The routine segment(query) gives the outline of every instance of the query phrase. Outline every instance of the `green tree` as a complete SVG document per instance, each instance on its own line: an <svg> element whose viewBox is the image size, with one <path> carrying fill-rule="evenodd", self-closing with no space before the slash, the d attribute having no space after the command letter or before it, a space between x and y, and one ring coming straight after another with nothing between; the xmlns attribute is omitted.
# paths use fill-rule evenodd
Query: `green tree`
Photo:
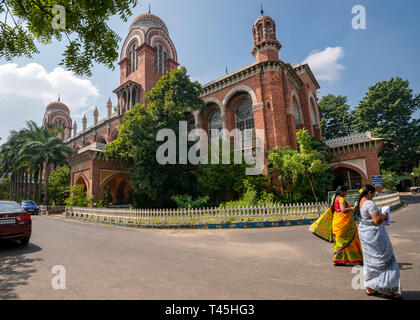
<svg viewBox="0 0 420 320"><path fill-rule="evenodd" d="M208 164L202 164L198 165L197 174L197 179L200 191L210 196L211 202L214 204L218 204L224 201L233 200L239 196L244 190L244 182L248 177L246 174L246 170L249 166L245 161L243 154L239 155L243 164L234 164L235 156L235 152L230 149L229 160L229 164L223 164L223 145L226 143L222 141L219 144L219 164L211 164L211 158L212 150L209 146Z"/></svg>
<svg viewBox="0 0 420 320"><path fill-rule="evenodd" d="M187 209L204 207L207 203L210 198L208 196L200 197L195 199L194 200L192 196L188 195L176 195L171 197L172 200L177 203L178 208Z"/></svg>
<svg viewBox="0 0 420 320"><path fill-rule="evenodd" d="M72 149L66 145L64 143L58 136L61 131L54 128L44 127L40 134L34 139L30 139L24 144L22 153L28 157L33 159L35 163L41 163L45 165L44 176L44 204L47 205L48 201L49 176L53 167L57 167L66 163L66 158L72 154Z"/></svg>
<svg viewBox="0 0 420 320"><path fill-rule="evenodd" d="M70 168L66 167L61 167L56 170L52 171L49 177L49 200L50 204L59 205L64 205L66 200L70 195L70 182L71 172Z"/></svg>
<svg viewBox="0 0 420 320"><path fill-rule="evenodd" d="M125 22L132 14L132 9L137 6L138 0L2 0L0 4L0 14L5 15L5 21L0 21L0 58L11 60L16 57L24 56L30 58L39 53L38 44L46 45L50 44L55 40L60 41L64 39L68 42L63 57L61 64L78 75L91 75L91 69L94 63L103 64L112 70L115 62L119 55L118 51L120 38L109 26L107 22L112 16L116 15ZM53 27L53 20L57 20L59 13L52 10L56 4L65 7L65 28L61 29Z"/></svg>
<svg viewBox="0 0 420 320"><path fill-rule="evenodd" d="M158 132L163 129L168 129L178 133L179 122L185 120L188 113L197 110L204 109L204 103L200 97L202 89L198 82L192 82L184 66L168 73L161 77L157 84L150 92L146 92L145 96L148 102L147 106L137 105L126 113L117 139L106 146L104 153L107 158L117 158L126 163L132 164L132 174L131 181L137 197L143 201L153 202L158 206L171 205L171 196L181 194L195 195L196 183L195 178L192 173L194 168L189 165L172 164L162 165L157 162L156 157L157 151L163 143L156 141Z"/></svg>
<svg viewBox="0 0 420 320"><path fill-rule="evenodd" d="M9 200L10 198L10 179L8 178L2 178L4 179L0 179L0 200Z"/></svg>
<svg viewBox="0 0 420 320"><path fill-rule="evenodd" d="M369 88L369 90L354 112L355 118L355 126L359 132L371 131L374 136L385 138L383 150L380 155L380 162L383 169L394 171L400 173L411 170L417 163L416 157L420 142L420 119L412 119L413 115L420 107L420 95L414 95L412 90L409 86L409 82L397 77L386 81L379 82Z"/></svg>
<svg viewBox="0 0 420 320"><path fill-rule="evenodd" d="M350 135L354 132L353 125L353 117L350 111L350 107L347 103L348 98L340 95L337 96L330 94L323 97L319 102L319 106L321 110L321 124L324 140L328 140L342 137Z"/></svg>
<svg viewBox="0 0 420 320"><path fill-rule="evenodd" d="M414 168L413 169L413 176L417 178L418 185L420 185L420 161L418 165L418 166Z"/></svg>
<svg viewBox="0 0 420 320"><path fill-rule="evenodd" d="M396 191L397 189L397 187L401 181L399 177L396 173L391 171L383 170L381 174L382 174L383 186L384 188L389 190L392 191Z"/></svg>
<svg viewBox="0 0 420 320"><path fill-rule="evenodd" d="M314 201L319 202L320 198L325 196L328 186L332 180L328 163L324 161L323 154L313 148L313 141L311 136L307 130L303 129L297 133L297 139L299 146L299 150L294 150L287 146L283 150L273 149L268 155L269 164L272 174L279 179L280 184L287 190L287 195L288 201L297 201L301 202L310 201ZM307 192L308 186L312 196L309 197Z"/></svg>
<svg viewBox="0 0 420 320"><path fill-rule="evenodd" d="M93 200L93 196L89 195L85 189L85 186L81 185L75 185L75 186L71 188L71 190L69 198L67 198L65 202L66 206L71 207L92 207Z"/></svg>

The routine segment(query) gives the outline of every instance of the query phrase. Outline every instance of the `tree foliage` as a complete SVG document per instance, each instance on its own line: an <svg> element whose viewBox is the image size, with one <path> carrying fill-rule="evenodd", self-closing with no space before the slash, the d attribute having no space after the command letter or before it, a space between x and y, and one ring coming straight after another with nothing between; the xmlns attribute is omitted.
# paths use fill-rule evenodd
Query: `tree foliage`
<svg viewBox="0 0 420 320"><path fill-rule="evenodd" d="M49 177L49 200L50 204L57 205L64 205L66 200L70 195L70 182L71 172L70 168L66 167L61 167L51 173Z"/></svg>
<svg viewBox="0 0 420 320"><path fill-rule="evenodd" d="M8 178L2 178L4 179L0 179L0 200L9 200L10 196L10 179Z"/></svg>
<svg viewBox="0 0 420 320"><path fill-rule="evenodd" d="M28 199L31 198L36 199L35 195L25 194L25 190L33 191L32 185L32 181L38 181L39 189L39 194L38 198L40 201L42 181L42 174L44 171L44 203L48 205L48 181L51 167L64 164L67 156L71 154L71 149L65 145L63 141L58 136L62 133L62 129L58 129L53 126L40 127L33 121L28 121L24 129L17 131L11 131L8 141L0 147L0 177L10 177L12 181L20 180L20 184L18 186L19 194L14 194L13 198L23 197ZM23 179L23 173L30 173L29 179Z"/></svg>
<svg viewBox="0 0 420 320"><path fill-rule="evenodd" d="M409 171L418 163L416 157L420 144L420 119L412 119L413 114L420 108L420 94L414 95L412 90L409 86L409 82L397 77L386 81L379 82L370 87L366 95L355 110L355 128L360 132L372 131L374 136L385 138L383 150L380 155L380 160L381 166L385 169L398 172Z"/></svg>
<svg viewBox="0 0 420 320"><path fill-rule="evenodd" d="M177 203L178 208L185 209L198 208L205 207L205 206L210 198L207 196L199 197L195 199L193 199L193 197L189 195L176 195L171 197L172 200Z"/></svg>
<svg viewBox="0 0 420 320"><path fill-rule="evenodd" d="M55 40L60 41L64 39L67 43L61 64L78 75L91 75L91 69L94 63L103 64L109 68L114 69L114 63L118 58L118 45L121 38L106 24L110 17L116 15L125 22L132 14L132 9L137 6L138 0L1 0L0 5L0 12L5 16L5 20L0 22L0 58L11 60L16 57L24 56L30 58L39 53L38 46L51 44ZM53 9L56 4L65 7L65 26L64 30L53 27L53 19L57 19L57 14Z"/></svg>
<svg viewBox="0 0 420 320"><path fill-rule="evenodd" d="M145 94L148 105L137 105L131 110L126 113L117 139L109 144L105 149L105 155L109 158L117 158L132 164L132 176L131 181L135 192L143 200L149 200L159 206L170 205L172 195L185 194L195 194L196 183L190 166L175 164L160 165L156 159L156 153L162 143L155 140L160 129L169 129L177 133L179 126L179 121L184 121L189 112L204 109L204 103L200 97L202 89L199 83L191 81L184 67L172 71L164 75L153 89Z"/></svg>
<svg viewBox="0 0 420 320"><path fill-rule="evenodd" d="M308 131L302 129L297 134L297 140L299 145L299 149L295 150L288 146L280 150L276 148L269 152L268 157L270 171L274 178L277 178L282 190L283 196L287 202L293 202L322 201L325 196L332 179L332 175L329 171L329 165L325 161L322 153L313 148L314 142Z"/></svg>
<svg viewBox="0 0 420 320"><path fill-rule="evenodd" d="M391 171L383 170L381 174L382 174L383 185L384 189L389 189L387 190L395 191L397 190L397 186L399 185L401 181L399 177L396 173Z"/></svg>
<svg viewBox="0 0 420 320"><path fill-rule="evenodd" d="M211 157L212 149L210 146L208 157L209 157L208 164L202 164L198 165L197 174L197 179L199 186L199 190L205 194L209 195L212 203L218 203L236 198L243 192L244 187L243 182L247 179L246 170L249 166L245 161L243 155L239 156L242 160L241 164L234 164L235 156L235 152L230 149L229 158L229 164L223 164L223 145L230 143L221 141L219 144L219 164L211 164Z"/></svg>
<svg viewBox="0 0 420 320"><path fill-rule="evenodd" d="M92 207L93 203L93 196L88 194L86 190L84 185L75 185L75 186L71 188L70 196L67 198L65 202L66 206L71 207Z"/></svg>
<svg viewBox="0 0 420 320"><path fill-rule="evenodd" d="M323 97L319 102L319 106L321 110L321 123L324 140L328 140L338 138L350 135L355 131L352 124L353 118L350 107L347 103L348 98L340 95L337 96L330 94Z"/></svg>

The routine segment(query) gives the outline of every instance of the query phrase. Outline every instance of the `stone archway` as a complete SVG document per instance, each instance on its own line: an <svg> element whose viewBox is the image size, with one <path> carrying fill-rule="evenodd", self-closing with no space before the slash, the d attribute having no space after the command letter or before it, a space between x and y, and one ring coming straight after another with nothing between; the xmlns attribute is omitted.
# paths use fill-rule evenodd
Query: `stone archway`
<svg viewBox="0 0 420 320"><path fill-rule="evenodd" d="M330 167L335 176L334 183L334 188L344 184L348 186L351 189L358 189L369 182L364 172L358 168L348 164L340 163Z"/></svg>
<svg viewBox="0 0 420 320"><path fill-rule="evenodd" d="M133 204L129 202L133 199L130 199L130 191L133 189L129 178L128 174L120 172L109 176L101 183L100 192L101 195L104 195L106 186L108 187L111 193L112 199L112 204Z"/></svg>

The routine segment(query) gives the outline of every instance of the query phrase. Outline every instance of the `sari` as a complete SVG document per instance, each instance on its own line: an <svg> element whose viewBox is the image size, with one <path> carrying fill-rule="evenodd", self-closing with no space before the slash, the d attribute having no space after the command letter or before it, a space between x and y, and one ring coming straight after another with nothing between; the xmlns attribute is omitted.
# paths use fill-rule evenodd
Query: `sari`
<svg viewBox="0 0 420 320"><path fill-rule="evenodd" d="M361 220L359 224L360 237L362 245L364 257L364 271L365 287L374 290L384 292L393 292L402 295L402 291L400 279L400 270L394 253L392 244L384 224L379 225L375 225L370 215L380 211L374 202L370 200L366 200L360 210L361 216Z"/></svg>
<svg viewBox="0 0 420 320"><path fill-rule="evenodd" d="M353 214L341 212L339 203L345 203L346 208L350 206L343 197L339 196L326 212L313 224L308 229L311 233L324 240L334 244L334 264L344 264L348 263L353 264L363 264L363 254L361 244L359 239L357 226Z"/></svg>

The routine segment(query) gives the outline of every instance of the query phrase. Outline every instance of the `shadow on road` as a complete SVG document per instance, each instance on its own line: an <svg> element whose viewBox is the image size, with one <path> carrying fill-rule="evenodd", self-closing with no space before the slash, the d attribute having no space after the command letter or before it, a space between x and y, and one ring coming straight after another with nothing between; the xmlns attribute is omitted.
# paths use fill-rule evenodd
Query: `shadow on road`
<svg viewBox="0 0 420 320"><path fill-rule="evenodd" d="M28 247L20 247L17 242L11 241L6 241L4 242L0 242L0 299L15 299L19 298L15 291L15 288L27 284L28 280L36 270L33 266L34 263L43 259L37 258L30 258L26 255L42 250L41 248L31 243Z"/></svg>
<svg viewBox="0 0 420 320"><path fill-rule="evenodd" d="M406 202L408 204L419 204L420 202L420 195L412 196L414 195L401 195L400 197L402 201Z"/></svg>
<svg viewBox="0 0 420 320"><path fill-rule="evenodd" d="M400 270L401 271L413 269L413 267L410 267L414 265L411 263L398 263Z"/></svg>

